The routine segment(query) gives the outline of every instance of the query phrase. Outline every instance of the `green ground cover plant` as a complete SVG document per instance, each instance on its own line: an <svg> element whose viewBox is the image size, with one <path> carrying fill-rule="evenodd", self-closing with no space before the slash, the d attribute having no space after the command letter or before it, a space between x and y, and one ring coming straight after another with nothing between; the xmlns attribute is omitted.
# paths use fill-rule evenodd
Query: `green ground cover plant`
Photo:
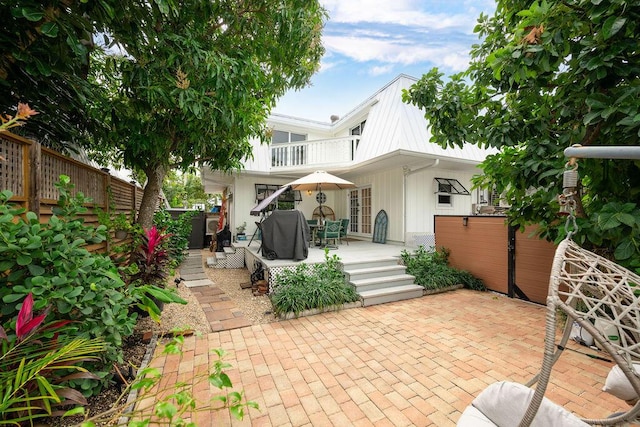
<svg viewBox="0 0 640 427"><path fill-rule="evenodd" d="M344 274L340 264L340 258L336 255L329 257L327 248L325 251L325 263L311 265L307 264L300 264L295 269L287 270L277 276L271 296L275 316L281 316L292 312L297 316L303 311L313 309L326 309L332 307L339 307L346 303L357 301L359 297L354 288L345 282Z"/></svg>
<svg viewBox="0 0 640 427"><path fill-rule="evenodd" d="M463 270L459 270L448 265L449 252L444 248L429 251L423 246L421 246L412 253L405 250L402 251L401 256L403 263L406 267L406 273L415 276L415 283L421 285L427 290L435 290L461 284L466 288L484 291L486 288L483 282L468 272Z"/></svg>

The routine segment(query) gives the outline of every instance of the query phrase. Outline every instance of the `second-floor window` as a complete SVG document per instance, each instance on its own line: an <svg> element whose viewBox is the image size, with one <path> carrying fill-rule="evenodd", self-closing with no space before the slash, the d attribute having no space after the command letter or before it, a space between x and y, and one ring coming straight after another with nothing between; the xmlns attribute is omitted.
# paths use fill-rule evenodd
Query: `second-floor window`
<svg viewBox="0 0 640 427"><path fill-rule="evenodd" d="M294 133L293 132L274 130L272 134L272 144L281 144L286 143L306 141L307 139L307 135Z"/></svg>
<svg viewBox="0 0 640 427"><path fill-rule="evenodd" d="M350 134L353 135L362 135L362 133L364 129L366 121L367 120L363 121L355 127L350 130Z"/></svg>
<svg viewBox="0 0 640 427"><path fill-rule="evenodd" d="M303 142L307 140L307 135L284 131L274 130L272 134L272 142L273 146L271 150L272 161L271 161L273 167L299 166L307 163L306 147L302 145L285 145L299 142Z"/></svg>

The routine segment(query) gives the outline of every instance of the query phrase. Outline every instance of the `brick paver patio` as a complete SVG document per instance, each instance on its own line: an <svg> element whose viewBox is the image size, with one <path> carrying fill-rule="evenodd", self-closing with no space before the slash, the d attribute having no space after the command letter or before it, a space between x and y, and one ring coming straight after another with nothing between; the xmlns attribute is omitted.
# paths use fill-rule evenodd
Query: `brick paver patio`
<svg viewBox="0 0 640 427"><path fill-rule="evenodd" d="M498 380L525 382L540 368L544 327L544 307L489 293L460 290L401 302L346 310L303 318L210 333L206 336L186 338L183 356L158 357L153 364L164 369L165 381L190 380L195 372L204 372L214 359L208 350L221 347L229 353L226 359L234 367L227 371L236 390L244 390L248 399L258 402L260 410L251 410L242 422L231 418L227 411L211 411L194 414L192 419L200 426L236 425L241 426L453 426L466 406L487 385ZM611 364L567 350L554 370L547 396L557 403L582 416L603 417L624 407L624 403L600 390ZM194 387L194 394L205 403L217 390L201 384ZM574 350L594 352L573 343Z"/></svg>

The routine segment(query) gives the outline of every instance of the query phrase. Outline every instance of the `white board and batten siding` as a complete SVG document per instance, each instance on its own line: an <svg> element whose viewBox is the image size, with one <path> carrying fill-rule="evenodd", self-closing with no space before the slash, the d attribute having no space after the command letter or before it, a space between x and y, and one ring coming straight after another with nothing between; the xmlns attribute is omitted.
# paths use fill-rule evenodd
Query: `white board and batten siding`
<svg viewBox="0 0 640 427"><path fill-rule="evenodd" d="M471 179L475 173L468 171L437 169L426 169L406 176L406 192L408 196L406 202L406 233L410 235L414 233L434 233L434 215L471 215L473 193L471 189ZM451 195L451 206L442 206L438 204L438 199L434 187L434 181L435 177L440 178L457 179L472 195Z"/></svg>
<svg viewBox="0 0 640 427"><path fill-rule="evenodd" d="M401 243L405 240L403 236L404 224L403 203L404 195L403 172L401 168L395 168L375 173L359 176L351 180L359 187L371 187L371 193L372 197L371 204L371 222L373 227L377 213L382 209L386 211L389 220L387 232L387 241L391 243Z"/></svg>

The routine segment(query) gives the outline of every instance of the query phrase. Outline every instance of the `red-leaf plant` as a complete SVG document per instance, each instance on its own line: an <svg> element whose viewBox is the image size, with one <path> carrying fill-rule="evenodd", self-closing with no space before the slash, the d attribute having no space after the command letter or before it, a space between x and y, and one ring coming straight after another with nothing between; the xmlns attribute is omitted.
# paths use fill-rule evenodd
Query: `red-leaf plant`
<svg viewBox="0 0 640 427"><path fill-rule="evenodd" d="M133 261L138 266L138 272L132 276L132 280L138 280L144 284L151 284L164 287L169 271L169 256L166 245L171 234L164 234L154 226L150 229L146 230L142 237L142 242L138 249L134 254Z"/></svg>
<svg viewBox="0 0 640 427"><path fill-rule="evenodd" d="M55 321L45 324L49 309L35 316L33 310L34 302L30 292L23 302L15 322L15 335L6 331L13 322L7 322L4 327L0 324L0 424L10 423L17 424L28 422L33 426L34 419L55 414L51 407L56 405L87 404L80 392L64 386L65 381L80 378L98 378L81 367L82 362L96 360L105 347L101 340L77 339L59 340L58 333L69 321Z"/></svg>

